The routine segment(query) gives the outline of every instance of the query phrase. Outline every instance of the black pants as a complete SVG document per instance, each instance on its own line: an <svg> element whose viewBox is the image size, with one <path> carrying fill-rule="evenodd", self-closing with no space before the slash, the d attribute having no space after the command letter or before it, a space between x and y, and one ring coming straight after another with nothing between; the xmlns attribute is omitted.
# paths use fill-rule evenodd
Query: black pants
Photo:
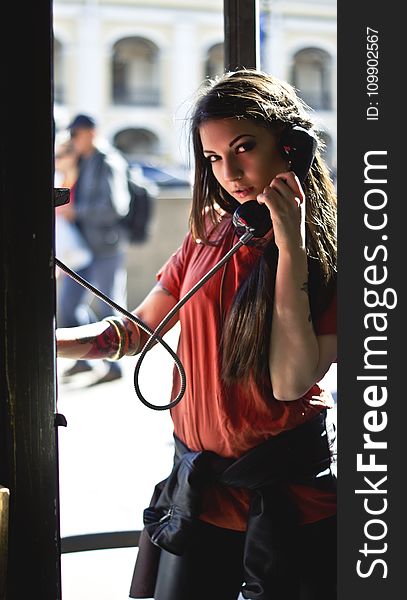
<svg viewBox="0 0 407 600"><path fill-rule="evenodd" d="M188 551L183 556L176 556L164 551L161 554L156 587L154 596L155 600L237 600L243 581L242 561L244 544L244 533L224 529L200 522L198 531ZM301 558L300 587L299 600L336 600L336 516L321 521L303 526L301 530L299 548ZM283 594L277 597L274 593L272 600L285 600Z"/></svg>

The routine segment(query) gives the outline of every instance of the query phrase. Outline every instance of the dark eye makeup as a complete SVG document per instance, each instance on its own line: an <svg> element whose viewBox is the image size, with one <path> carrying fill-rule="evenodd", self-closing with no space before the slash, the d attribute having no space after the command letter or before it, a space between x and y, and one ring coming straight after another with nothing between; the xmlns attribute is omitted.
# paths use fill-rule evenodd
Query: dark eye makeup
<svg viewBox="0 0 407 600"><path fill-rule="evenodd" d="M238 153L249 151L255 148L256 144L256 141L254 140L247 140L247 141L236 146L235 151Z"/></svg>
<svg viewBox="0 0 407 600"><path fill-rule="evenodd" d="M242 143L237 144L234 149L235 153L238 154L246 152L253 150L256 146L256 142L253 138ZM218 161L221 157L217 155L213 154L206 157L205 158L208 162L213 163Z"/></svg>

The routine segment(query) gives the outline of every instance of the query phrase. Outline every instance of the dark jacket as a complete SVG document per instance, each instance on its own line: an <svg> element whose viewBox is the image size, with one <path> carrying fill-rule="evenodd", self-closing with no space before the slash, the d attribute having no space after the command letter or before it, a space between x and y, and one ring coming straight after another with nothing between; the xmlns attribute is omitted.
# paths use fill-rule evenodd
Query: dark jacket
<svg viewBox="0 0 407 600"><path fill-rule="evenodd" d="M104 153L96 149L90 157L79 161L79 176L76 184L75 195L76 223L94 256L112 256L122 251L127 238L121 223L122 218L128 212L130 199L128 188L126 165L124 159L115 155ZM119 162L117 167L115 161Z"/></svg>
<svg viewBox="0 0 407 600"><path fill-rule="evenodd" d="M327 427L325 410L310 421L294 429L272 437L237 459L223 458L209 451L192 452L179 439L175 439L175 456L173 469L169 477L158 486L158 500L144 511L145 529L155 545L173 554L182 554L194 532L194 524L201 511L202 489L213 480L228 486L249 489L252 493L247 526L244 557L245 584L243 590L244 597L258 600L272 597L278 587L287 589L287 583L295 572L295 541L299 526L296 510L287 493L287 484L298 483L331 490L336 490L336 478L333 472L333 465L335 461L334 426Z"/></svg>

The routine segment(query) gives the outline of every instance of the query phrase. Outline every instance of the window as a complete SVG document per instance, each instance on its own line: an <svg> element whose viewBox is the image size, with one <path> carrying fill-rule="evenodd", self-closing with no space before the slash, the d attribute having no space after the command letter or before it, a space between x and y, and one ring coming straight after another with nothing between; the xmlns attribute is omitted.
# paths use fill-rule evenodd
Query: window
<svg viewBox="0 0 407 600"><path fill-rule="evenodd" d="M114 136L114 145L125 155L128 160L143 161L156 157L159 153L159 141L156 135L152 132L146 129L138 128L140 129L126 129L119 132Z"/></svg>
<svg viewBox="0 0 407 600"><path fill-rule="evenodd" d="M321 49L313 48L307 48L299 52L295 55L292 76L293 85L297 88L302 99L311 107L316 110L330 110L332 106L331 77L331 58L329 54Z"/></svg>
<svg viewBox="0 0 407 600"><path fill-rule="evenodd" d="M114 46L113 61L113 103L118 104L124 104L144 106L148 105L157 106L160 102L159 50L155 44L149 40L137 37L132 37L119 40Z"/></svg>

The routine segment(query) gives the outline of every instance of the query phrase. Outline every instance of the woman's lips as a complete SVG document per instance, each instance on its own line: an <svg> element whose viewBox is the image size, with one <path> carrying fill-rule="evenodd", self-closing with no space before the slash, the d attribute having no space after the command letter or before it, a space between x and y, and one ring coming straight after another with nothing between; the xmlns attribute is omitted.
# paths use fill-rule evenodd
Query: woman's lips
<svg viewBox="0 0 407 600"><path fill-rule="evenodd" d="M240 199L243 199L253 195L254 189L254 187L249 187L245 188L240 188L236 190L233 191L233 195Z"/></svg>

